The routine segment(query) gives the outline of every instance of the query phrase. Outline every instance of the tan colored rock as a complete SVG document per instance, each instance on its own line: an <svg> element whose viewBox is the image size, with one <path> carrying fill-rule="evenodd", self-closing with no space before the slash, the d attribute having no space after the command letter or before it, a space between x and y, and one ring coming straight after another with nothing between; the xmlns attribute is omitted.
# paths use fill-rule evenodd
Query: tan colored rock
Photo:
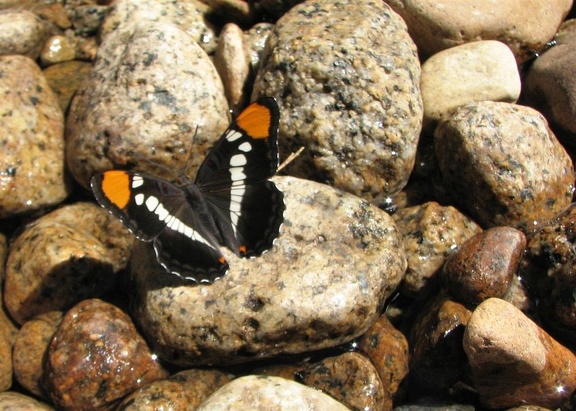
<svg viewBox="0 0 576 411"><path fill-rule="evenodd" d="M0 55L23 55L35 60L39 55L45 40L48 34L48 27L46 23L35 14L26 10L9 9L5 10L0 10Z"/></svg>

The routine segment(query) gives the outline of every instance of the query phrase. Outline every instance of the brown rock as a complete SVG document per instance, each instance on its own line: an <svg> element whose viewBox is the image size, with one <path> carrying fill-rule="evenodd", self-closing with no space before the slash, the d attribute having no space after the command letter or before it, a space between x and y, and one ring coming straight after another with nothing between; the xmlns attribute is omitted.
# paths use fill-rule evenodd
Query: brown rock
<svg viewBox="0 0 576 411"><path fill-rule="evenodd" d="M203 400L219 388L231 380L225 374L216 370L199 370L193 369L180 372L172 376L168 379L153 382L140 388L125 398L116 410L119 411L138 411L144 409L165 410L195 410Z"/></svg>
<svg viewBox="0 0 576 411"><path fill-rule="evenodd" d="M14 392L0 392L0 411L11 411L15 410L22 411L54 411L54 408L48 405L38 401L31 397L26 396L20 393Z"/></svg>
<svg viewBox="0 0 576 411"><path fill-rule="evenodd" d="M439 124L434 133L436 155L444 186L459 203L463 204L475 219L485 226L512 226L527 232L550 220L570 204L574 180L574 169L571 159L550 130L545 119L536 111L527 107L502 102L482 102L463 106L454 111Z"/></svg>
<svg viewBox="0 0 576 411"><path fill-rule="evenodd" d="M361 354L356 352L348 352L335 357L327 358L312 365L301 373L302 382L308 386L318 389L336 399L350 408L356 410L368 410L381 411L386 409L383 384L376 370L371 362Z"/></svg>
<svg viewBox="0 0 576 411"><path fill-rule="evenodd" d="M48 313L42 314L25 323L19 331L13 349L13 357L14 375L19 384L29 392L38 397L45 399L46 395L43 387L44 375L44 363L50 341L61 323L64 314L58 311L53 311Z"/></svg>
<svg viewBox="0 0 576 411"><path fill-rule="evenodd" d="M470 318L464 335L463 346L469 361L474 382L483 406L490 408L502 408L530 404L556 409L561 405L576 388L576 356L553 339L520 311L510 304L500 299L492 298L485 301L476 308Z"/></svg>
<svg viewBox="0 0 576 411"><path fill-rule="evenodd" d="M520 231L510 227L495 227L478 234L468 239L465 243L461 245L457 252L448 258L442 270L443 283L447 290L455 299L464 303L476 305L488 298L493 297L502 298L507 291L513 276L516 271L526 244L525 235Z"/></svg>
<svg viewBox="0 0 576 411"><path fill-rule="evenodd" d="M9 342L10 346L12 346L16 338L18 331L17 326L7 312L5 306L3 299L4 288L0 286L0 329L2 334L6 337ZM8 253L8 247L5 235L0 233L0 284L4 285L5 275L5 264Z"/></svg>
<svg viewBox="0 0 576 411"><path fill-rule="evenodd" d="M43 72L46 79L49 85L56 95L59 105L63 112L67 110L71 100L85 78L89 73L92 67L91 63L76 60L52 65L46 68Z"/></svg>
<svg viewBox="0 0 576 411"><path fill-rule="evenodd" d="M0 392L9 390L12 386L13 366L12 361L12 345L7 334L3 329L0 332Z"/></svg>
<svg viewBox="0 0 576 411"><path fill-rule="evenodd" d="M435 202L429 202L424 204L399 210L392 216L402 234L404 246L408 259L408 267L401 290L403 294L414 296L422 292L426 293L431 286L435 275L444 263L447 257L454 253L458 246L463 243L474 234L481 232L480 227L473 221L453 207L449 206L442 206Z"/></svg>
<svg viewBox="0 0 576 411"><path fill-rule="evenodd" d="M408 364L409 358L408 347L408 343L404 335L393 326L385 315L381 315L378 319L358 341L358 349L370 359L382 381L383 396L382 401L382 408L387 410L393 408L393 399L398 390L400 384L408 372Z"/></svg>
<svg viewBox="0 0 576 411"><path fill-rule="evenodd" d="M47 66L75 59L75 50L66 37L61 35L56 35L50 37L45 44L40 55L40 60L43 66Z"/></svg>
<svg viewBox="0 0 576 411"><path fill-rule="evenodd" d="M95 299L83 301L67 312L60 327L51 341L48 352L46 366L46 390L52 400L60 409L67 410L93 409L112 410L124 396L141 386L152 381L164 378L168 375L155 360L155 356L150 351L128 316L115 306Z"/></svg>
<svg viewBox="0 0 576 411"><path fill-rule="evenodd" d="M0 10L0 55L23 55L35 60L39 55L43 44L48 32L48 28L45 22L35 14L25 10L8 9L6 10Z"/></svg>

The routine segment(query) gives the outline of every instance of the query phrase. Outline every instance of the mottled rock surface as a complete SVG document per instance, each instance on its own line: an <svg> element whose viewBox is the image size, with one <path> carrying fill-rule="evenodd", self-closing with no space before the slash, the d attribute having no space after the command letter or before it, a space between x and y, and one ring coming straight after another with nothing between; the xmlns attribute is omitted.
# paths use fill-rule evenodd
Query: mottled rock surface
<svg viewBox="0 0 576 411"><path fill-rule="evenodd" d="M23 55L35 60L39 55L48 33L48 25L39 16L27 10L7 9L5 10L0 10L0 55Z"/></svg>
<svg viewBox="0 0 576 411"><path fill-rule="evenodd" d="M0 411L10 411L14 410L23 411L54 411L55 409L47 404L40 402L33 398L22 394L17 392L0 392Z"/></svg>

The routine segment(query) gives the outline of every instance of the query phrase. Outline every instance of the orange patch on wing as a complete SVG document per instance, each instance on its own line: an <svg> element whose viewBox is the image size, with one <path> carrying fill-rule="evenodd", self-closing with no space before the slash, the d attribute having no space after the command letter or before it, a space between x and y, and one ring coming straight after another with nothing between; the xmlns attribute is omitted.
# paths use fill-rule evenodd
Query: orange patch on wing
<svg viewBox="0 0 576 411"><path fill-rule="evenodd" d="M121 209L125 208L128 204L130 200L130 177L126 172L117 170L104 172L102 182L102 191L108 200Z"/></svg>
<svg viewBox="0 0 576 411"><path fill-rule="evenodd" d="M272 114L269 108L263 105L257 103L253 103L240 113L236 120L236 124L246 132L251 137L257 139L268 138Z"/></svg>
<svg viewBox="0 0 576 411"><path fill-rule="evenodd" d="M245 245L241 245L238 249L240 254L242 255L246 254L247 251L247 247Z"/></svg>

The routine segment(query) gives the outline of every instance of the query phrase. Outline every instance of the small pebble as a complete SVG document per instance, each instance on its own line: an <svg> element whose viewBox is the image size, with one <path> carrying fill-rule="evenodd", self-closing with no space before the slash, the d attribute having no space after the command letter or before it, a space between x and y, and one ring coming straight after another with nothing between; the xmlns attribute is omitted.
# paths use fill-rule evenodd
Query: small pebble
<svg viewBox="0 0 576 411"><path fill-rule="evenodd" d="M74 49L65 36L57 35L58 36L53 36L48 39L45 44L40 55L40 60L43 66L47 66L67 61L73 60L75 57L75 51Z"/></svg>

